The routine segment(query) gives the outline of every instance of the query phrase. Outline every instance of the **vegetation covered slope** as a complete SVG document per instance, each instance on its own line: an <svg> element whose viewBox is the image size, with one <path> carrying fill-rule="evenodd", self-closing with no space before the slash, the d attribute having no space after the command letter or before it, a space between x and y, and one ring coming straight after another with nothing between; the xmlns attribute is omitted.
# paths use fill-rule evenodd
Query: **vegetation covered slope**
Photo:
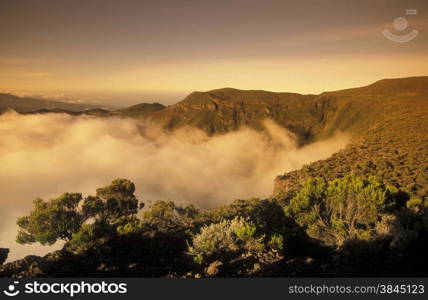
<svg viewBox="0 0 428 300"><path fill-rule="evenodd" d="M261 123L264 119L271 118L281 125L292 130L304 141L311 139L314 131L318 129L322 118L322 114L315 104L313 95L302 95L290 93L276 93L258 90L249 91L227 88L206 92L194 92L181 101L153 115L153 119L162 124L165 128L174 129L183 126L191 126L199 128L211 135L224 133L239 129L242 125L258 129L264 128Z"/></svg>
<svg viewBox="0 0 428 300"><path fill-rule="evenodd" d="M200 128L210 135L221 134L232 131L244 126L262 130L262 121L268 118L296 134L301 144L305 144L330 137L337 131L347 132L355 137L361 137L368 131L375 127L388 118L402 113L404 118L409 112L417 112L426 108L426 101L428 93L428 77L413 77L398 79L387 79L376 82L368 86L331 92L326 92L319 95L304 95L293 93L280 93L258 90L241 90L229 88L219 89L206 92L193 92L180 102L166 107L158 103L143 103L113 111L106 111L98 110L93 112L73 106L73 109L62 107L61 103L44 100L42 107L30 106L32 99L26 99L25 104L22 99L4 102L0 94L0 109L12 108L19 112L41 113L46 112L60 112L74 114L91 114L101 116L114 116L146 119L150 118L154 122L160 124L165 128L171 130L184 126L190 126Z"/></svg>
<svg viewBox="0 0 428 300"><path fill-rule="evenodd" d="M223 133L238 129L241 125L259 129L263 128L261 124L264 119L269 118L295 133L302 144L329 137L338 131L347 132L357 137L362 136L374 126L378 125L384 118L389 118L393 115L404 114L421 109L426 109L426 101L428 93L428 77L413 77L411 78L381 80L369 86L332 92L326 92L319 95L303 95L291 93L278 93L256 90L247 91L228 88L203 92L194 92L181 101L162 110L152 115L154 120L162 123L165 128L174 129L183 126L193 126L202 129L211 135Z"/></svg>
<svg viewBox="0 0 428 300"><path fill-rule="evenodd" d="M311 178L305 182L295 195L279 202L276 198L237 200L228 205L203 211L191 206L180 206L171 201L155 201L147 210L138 211L145 205L134 196L135 185L127 179L116 179L110 185L97 189L95 194L84 197L79 193L65 193L49 200L35 199L30 213L18 219L17 223L19 227L17 242L23 244L39 243L43 245L51 245L59 240L65 241L63 248L43 257L28 256L21 260L0 265L0 276L11 277L129 276L148 277L250 277L268 276L426 276L428 268L426 259L428 228L428 204L415 200L404 200L403 192L393 186L382 184L373 177L366 178L347 173L345 177L328 181L318 177ZM3 261L7 257L8 249L0 249Z"/></svg>
<svg viewBox="0 0 428 300"><path fill-rule="evenodd" d="M135 186L127 179L117 179L104 188L97 189L95 196L82 197L80 193L68 193L46 201L36 198L32 212L18 220L19 231L17 241L24 244L31 243L51 244L58 240L65 241L64 249L42 257L32 256L0 266L0 276L26 277L31 276L132 276L159 277L348 276L427 276L428 264L426 259L428 231L428 140L427 136L428 114L428 77L383 80L366 87L307 96L227 89L192 94L180 103L151 113L153 120L160 120L169 130L188 125L200 127L213 135L235 129L242 125L258 128L260 121L268 116L296 133L303 143L328 137L338 130L351 133L354 139L345 149L325 160L315 162L278 177L275 181L275 194L268 199L237 200L230 204L204 211L191 206L180 206L172 202L157 201L146 210L138 211L143 205L134 197ZM8 253L8 249L0 249L3 262ZM276 110L269 110L270 105L278 105Z"/></svg>
<svg viewBox="0 0 428 300"><path fill-rule="evenodd" d="M381 180L386 183L392 184L410 193L411 196L427 199L428 187L428 79L426 77L392 80L384 80L367 87L323 94L326 96L334 96L340 104L335 116L325 128L329 129L322 134L328 135L329 130L350 128L355 140L345 149L325 160L315 162L297 170L276 178L275 194L288 193L293 192L301 181L310 176L322 176L328 179L340 177L347 173L352 172L362 175L376 175ZM359 124L363 119L366 125Z"/></svg>

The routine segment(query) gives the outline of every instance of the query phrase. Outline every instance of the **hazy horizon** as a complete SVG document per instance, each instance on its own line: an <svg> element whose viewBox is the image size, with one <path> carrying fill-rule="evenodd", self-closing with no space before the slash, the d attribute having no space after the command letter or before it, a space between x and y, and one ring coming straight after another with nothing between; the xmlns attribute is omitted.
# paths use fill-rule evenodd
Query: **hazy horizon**
<svg viewBox="0 0 428 300"><path fill-rule="evenodd" d="M167 106L179 102L191 92L171 93L159 91L95 91L53 91L21 90L11 90L5 89L0 91L0 93L5 93L21 97L26 97L56 101L74 103L94 104L111 109L116 109L130 106L141 103L160 103Z"/></svg>
<svg viewBox="0 0 428 300"><path fill-rule="evenodd" d="M159 91L100 91L47 91L42 91L0 90L0 93L6 93L20 97L27 97L44 99L54 101L73 103L91 104L110 109L116 109L123 108L142 103L160 103L166 106L176 104L193 92L207 92L213 90L225 88L237 88L228 86L226 87L219 87L201 91L196 90L171 93ZM311 94L316 95L326 92L336 91L344 89L357 88L369 85L384 79L398 79L416 77L428 77L428 75L423 75L419 76L409 76L389 78L379 78L378 80L358 86L348 86L333 90L325 90L318 93L299 93L298 91L290 90L279 91L269 90L271 92L275 92L298 93L303 95L307 95ZM255 88L253 90L264 90Z"/></svg>
<svg viewBox="0 0 428 300"><path fill-rule="evenodd" d="M424 75L428 67L428 41L424 32L428 27L428 2L423 0L401 1L370 1L348 2L332 0L322 2L309 0L300 2L272 1L218 1L214 2L188 1L95 1L47 1L37 2L3 1L0 5L0 34L2 41L0 52L0 90L47 96L58 94L84 101L100 102L104 105L122 107L142 102L176 103L192 91L205 91L225 87L317 94L324 91L363 86L381 79ZM415 29L420 33L409 43L393 43L381 34L385 28L396 34L404 35ZM407 20L407 28L401 31L394 30L393 21L400 16ZM406 15L406 9L415 9L417 14Z"/></svg>

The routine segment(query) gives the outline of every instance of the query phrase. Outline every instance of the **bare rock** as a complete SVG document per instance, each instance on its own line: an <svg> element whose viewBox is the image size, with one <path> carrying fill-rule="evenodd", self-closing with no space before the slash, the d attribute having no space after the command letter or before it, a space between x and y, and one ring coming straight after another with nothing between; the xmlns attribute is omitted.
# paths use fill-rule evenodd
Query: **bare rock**
<svg viewBox="0 0 428 300"><path fill-rule="evenodd" d="M206 271L207 275L211 276L215 276L218 275L221 270L221 268L223 265L223 263L221 261L217 260L210 264Z"/></svg>
<svg viewBox="0 0 428 300"><path fill-rule="evenodd" d="M0 265L4 263L5 262L7 258L9 253L9 249L7 248L0 248Z"/></svg>

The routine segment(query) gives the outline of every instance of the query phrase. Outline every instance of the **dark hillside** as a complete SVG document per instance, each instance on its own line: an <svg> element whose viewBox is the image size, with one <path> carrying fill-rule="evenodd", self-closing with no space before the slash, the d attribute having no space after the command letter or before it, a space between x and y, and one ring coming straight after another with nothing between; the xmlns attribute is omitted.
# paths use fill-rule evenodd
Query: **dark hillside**
<svg viewBox="0 0 428 300"><path fill-rule="evenodd" d="M373 127L378 125L384 119L390 118L394 115L426 109L426 101L428 94L428 77L414 77L410 78L382 80L365 87L323 93L319 95L303 95L292 93L277 93L258 90L240 90L228 88L215 90L207 92L194 92L178 103L153 114L153 119L160 122L168 129L173 129L183 126L193 126L202 129L211 135L223 133L237 129L241 126L246 126L261 129L261 123L264 119L269 118L295 133L302 143L328 138L337 131L347 132L356 137L362 136Z"/></svg>
<svg viewBox="0 0 428 300"><path fill-rule="evenodd" d="M40 99L25 97L20 97L9 94L0 94L0 113L10 109L14 110L20 113L30 112L40 110L53 110L57 109L76 112L77 111L82 111L88 109L92 109L96 106L91 105L72 103L61 102L48 100L44 99Z"/></svg>
<svg viewBox="0 0 428 300"><path fill-rule="evenodd" d="M118 115L124 117L141 118L145 118L149 116L153 113L164 109L166 107L165 106L159 103L141 103L136 105L135 105L114 111L110 112L110 115L115 116L113 115Z"/></svg>
<svg viewBox="0 0 428 300"><path fill-rule="evenodd" d="M322 118L322 114L314 103L315 95L302 95L290 93L277 93L252 90L247 91L227 88L205 92L194 92L178 103L167 108L153 115L154 119L159 120L167 129L173 129L185 126L194 126L206 131L209 135L220 134L235 130L242 126L246 126L257 129L262 129L261 123L264 119L271 118L281 125L297 134L303 144L312 140L315 132L319 129L319 125Z"/></svg>

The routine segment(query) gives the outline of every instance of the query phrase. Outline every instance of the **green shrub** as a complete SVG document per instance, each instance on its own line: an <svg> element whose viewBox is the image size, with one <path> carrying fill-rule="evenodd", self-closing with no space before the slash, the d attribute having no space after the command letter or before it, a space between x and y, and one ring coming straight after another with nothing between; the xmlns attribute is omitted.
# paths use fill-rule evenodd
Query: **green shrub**
<svg viewBox="0 0 428 300"><path fill-rule="evenodd" d="M116 235L115 231L109 226L105 224L99 223L93 224L86 224L82 226L81 230L73 234L71 239L66 243L66 248L70 251L76 254L80 254L85 252L90 249L93 250L97 249L106 243L111 238Z"/></svg>
<svg viewBox="0 0 428 300"><path fill-rule="evenodd" d="M387 186L377 181L373 176L366 179L352 174L347 175L347 176L327 182L321 178L311 178L304 183L302 188L284 209L286 215L295 219L298 224L304 227L310 236L316 238L323 240L326 244L342 245L345 240L352 239L356 239L367 240L372 238L375 233L376 222L380 221L380 215L391 211L398 197L398 190L391 186Z"/></svg>
<svg viewBox="0 0 428 300"><path fill-rule="evenodd" d="M134 219L127 223L119 225L117 228L117 232L122 235L127 234L133 233L140 232L144 229L144 225L140 220L136 219Z"/></svg>
<svg viewBox="0 0 428 300"><path fill-rule="evenodd" d="M136 220L136 214L143 205L138 206L138 200L134 194L135 188L133 183L126 179L115 179L111 184L97 190L96 196L89 196L84 199L80 193L66 193L56 198L45 201L41 199L34 200L33 205L33 209L28 216L24 216L18 219L17 223L19 227L17 238L17 242L23 244L38 242L44 245L51 245L58 240L69 241L74 238L74 245L80 240L88 240L92 230L99 229L90 227L96 226L101 227L115 227L126 224Z"/></svg>
<svg viewBox="0 0 428 300"><path fill-rule="evenodd" d="M283 250L284 245L284 241L283 236L282 236L278 234L273 234L275 235L272 235L268 243L268 247L274 250L280 251Z"/></svg>
<svg viewBox="0 0 428 300"><path fill-rule="evenodd" d="M418 198L412 198L406 202L406 206L407 208L417 210L417 211L425 209L428 205L427 201L423 201L422 199Z"/></svg>
<svg viewBox="0 0 428 300"><path fill-rule="evenodd" d="M39 242L43 245L51 245L59 239L65 240L69 240L74 233L78 232L84 220L79 210L79 203L82 199L82 195L77 193L66 193L49 201L44 201L40 198L33 201L33 209L28 216L21 217L16 221L19 228L17 238L17 242L21 244Z"/></svg>
<svg viewBox="0 0 428 300"><path fill-rule="evenodd" d="M230 220L236 217L241 217L257 225L258 231L259 233L269 235L273 232L282 232L286 230L289 225L283 211L283 208L275 201L264 199L251 198L247 200L234 200L231 204L210 210L205 214L205 218L209 221L214 222L218 222L225 219L229 219Z"/></svg>
<svg viewBox="0 0 428 300"><path fill-rule="evenodd" d="M251 223L244 222L241 227L240 225L237 227L234 232L236 234L237 238L242 240L245 241L246 241L252 238L254 235L256 231L256 226Z"/></svg>
<svg viewBox="0 0 428 300"><path fill-rule="evenodd" d="M199 233L193 236L192 244L189 248L189 252L197 263L201 263L212 257L216 258L220 257L224 254L231 254L246 251L258 251L262 249L264 245L260 242L263 237L258 237L255 235L256 227L253 223L246 221L242 217L237 217L231 220L224 220L218 223L214 223L201 228Z"/></svg>
<svg viewBox="0 0 428 300"><path fill-rule="evenodd" d="M163 201L159 200L154 202L150 205L149 209L143 212L143 217L142 221L146 224L153 226L160 230L167 230L173 228L187 226L191 226L194 221L198 219L199 215L199 210L192 205L177 205L172 201Z"/></svg>

